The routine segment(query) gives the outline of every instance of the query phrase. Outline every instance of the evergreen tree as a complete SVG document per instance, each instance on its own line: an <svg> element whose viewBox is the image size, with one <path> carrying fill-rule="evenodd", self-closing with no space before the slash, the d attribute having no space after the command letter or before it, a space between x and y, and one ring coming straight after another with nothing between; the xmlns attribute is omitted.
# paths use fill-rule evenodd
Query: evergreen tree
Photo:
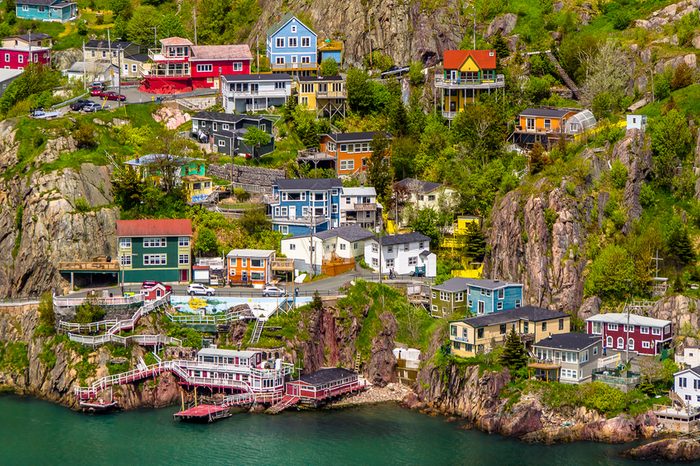
<svg viewBox="0 0 700 466"><path fill-rule="evenodd" d="M478 223L472 222L467 227L467 233L465 239L465 255L473 260L480 261L484 258L486 247L486 241L482 231Z"/></svg>
<svg viewBox="0 0 700 466"><path fill-rule="evenodd" d="M389 156L389 141L383 133L379 131L372 141L372 147L373 151L367 162L367 177L369 185L374 187L381 203L386 206L391 197L391 189L393 178Z"/></svg>
<svg viewBox="0 0 700 466"><path fill-rule="evenodd" d="M669 252L673 258L681 267L692 263L695 259L696 255L686 227L682 225L677 225L671 232L668 239L667 244Z"/></svg>
<svg viewBox="0 0 700 466"><path fill-rule="evenodd" d="M500 358L501 363L513 371L517 370L525 366L527 362L527 357L524 346L519 337L516 333L514 328L512 328L506 339L503 352Z"/></svg>

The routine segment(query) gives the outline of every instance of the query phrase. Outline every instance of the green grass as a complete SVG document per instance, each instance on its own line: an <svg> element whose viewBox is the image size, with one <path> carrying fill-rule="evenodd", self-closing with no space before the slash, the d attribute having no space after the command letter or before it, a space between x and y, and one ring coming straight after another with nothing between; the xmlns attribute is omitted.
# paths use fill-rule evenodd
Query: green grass
<svg viewBox="0 0 700 466"><path fill-rule="evenodd" d="M668 104L671 98L679 108L685 112L688 117L693 117L697 120L700 116L700 84L696 83L684 88L672 92L669 98L649 104L640 109L639 114L647 115L650 119L662 117L662 113L663 107Z"/></svg>
<svg viewBox="0 0 700 466"><path fill-rule="evenodd" d="M0 369L5 369L17 374L22 372L29 367L28 350L28 345L23 342L0 342Z"/></svg>

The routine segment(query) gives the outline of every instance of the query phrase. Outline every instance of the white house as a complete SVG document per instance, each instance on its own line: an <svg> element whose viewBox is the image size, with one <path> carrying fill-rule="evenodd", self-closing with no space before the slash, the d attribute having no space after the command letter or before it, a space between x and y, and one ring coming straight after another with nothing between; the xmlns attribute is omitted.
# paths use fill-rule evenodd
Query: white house
<svg viewBox="0 0 700 466"><path fill-rule="evenodd" d="M274 73L272 74L224 75L221 79L221 88L223 105L226 113L239 113L264 111L272 107L280 107L285 105L291 94L292 82L291 75L284 73Z"/></svg>
<svg viewBox="0 0 700 466"><path fill-rule="evenodd" d="M693 367L678 372L674 374L674 392L687 404L694 408L700 407L700 367Z"/></svg>
<svg viewBox="0 0 700 466"><path fill-rule="evenodd" d="M375 230L380 226L381 216L381 206L377 202L377 195L374 187L343 187L341 194L340 205L340 225L343 226L357 224L363 228L367 228Z"/></svg>
<svg viewBox="0 0 700 466"><path fill-rule="evenodd" d="M646 129L647 121L647 116L645 115L628 114L626 117L626 130L637 129L643 131Z"/></svg>
<svg viewBox="0 0 700 466"><path fill-rule="evenodd" d="M333 258L361 260L365 253L365 241L373 237L373 234L357 225L349 225L336 228L311 235L299 235L281 240L281 252L288 258L294 259L294 267L297 273L314 271L321 274L323 263ZM311 247L313 242L313 252Z"/></svg>
<svg viewBox="0 0 700 466"><path fill-rule="evenodd" d="M398 206L406 207L410 206L413 210L432 209L437 211L443 208L450 208L457 204L458 199L458 195L455 190L440 183L419 180L411 178L406 178L402 180L394 183L394 192ZM406 225L408 220L406 214L402 211L399 221L401 225Z"/></svg>
<svg viewBox="0 0 700 466"><path fill-rule="evenodd" d="M689 347L685 347L682 354L675 352L675 361L679 366L684 368L695 367L700 366L700 347L694 346Z"/></svg>
<svg viewBox="0 0 700 466"><path fill-rule="evenodd" d="M423 268L426 277L436 277L436 255L430 251L430 238L420 233L413 232L408 234L392 235L377 238L373 238L365 242L365 262L373 269L379 271L381 263L381 273L387 274L391 271L400 275L408 275Z"/></svg>

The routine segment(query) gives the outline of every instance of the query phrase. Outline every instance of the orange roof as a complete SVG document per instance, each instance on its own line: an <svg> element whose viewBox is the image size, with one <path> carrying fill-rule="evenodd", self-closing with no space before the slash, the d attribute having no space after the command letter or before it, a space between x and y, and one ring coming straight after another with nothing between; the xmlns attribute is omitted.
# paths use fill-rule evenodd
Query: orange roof
<svg viewBox="0 0 700 466"><path fill-rule="evenodd" d="M179 37L172 37L168 38L165 38L160 40L161 44L165 46L189 46L193 45L192 42L187 39Z"/></svg>
<svg viewBox="0 0 700 466"><path fill-rule="evenodd" d="M136 237L159 236L192 236L192 223L190 219L146 219L142 220L117 220L117 237Z"/></svg>
<svg viewBox="0 0 700 466"><path fill-rule="evenodd" d="M443 58L443 65L445 69L459 69L470 55L472 58L481 69L496 69L496 50L445 50Z"/></svg>

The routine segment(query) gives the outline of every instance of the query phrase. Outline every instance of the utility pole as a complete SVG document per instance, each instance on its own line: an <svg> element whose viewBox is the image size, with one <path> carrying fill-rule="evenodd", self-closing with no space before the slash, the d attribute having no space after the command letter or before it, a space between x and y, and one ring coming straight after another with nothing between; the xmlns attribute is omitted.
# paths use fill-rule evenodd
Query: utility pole
<svg viewBox="0 0 700 466"><path fill-rule="evenodd" d="M476 4L474 4L473 7L473 50L476 50Z"/></svg>
<svg viewBox="0 0 700 466"><path fill-rule="evenodd" d="M197 44L197 15L196 8L197 6L196 1L193 6L193 16L194 36L194 42L196 46Z"/></svg>
<svg viewBox="0 0 700 466"><path fill-rule="evenodd" d="M256 32L256 69L257 73L260 73L260 62L259 43L259 36Z"/></svg>
<svg viewBox="0 0 700 466"><path fill-rule="evenodd" d="M157 48L157 27L155 26L150 28L154 31L154 48Z"/></svg>
<svg viewBox="0 0 700 466"><path fill-rule="evenodd" d="M31 37L31 29L29 29L28 32L28 63L32 63L32 52L31 48L32 44Z"/></svg>
<svg viewBox="0 0 700 466"><path fill-rule="evenodd" d="M121 95L121 74L122 70L121 57L121 51L122 53L121 45L119 45L117 50L118 56L118 93L117 91L118 96L117 98L118 106L120 107L122 106Z"/></svg>

